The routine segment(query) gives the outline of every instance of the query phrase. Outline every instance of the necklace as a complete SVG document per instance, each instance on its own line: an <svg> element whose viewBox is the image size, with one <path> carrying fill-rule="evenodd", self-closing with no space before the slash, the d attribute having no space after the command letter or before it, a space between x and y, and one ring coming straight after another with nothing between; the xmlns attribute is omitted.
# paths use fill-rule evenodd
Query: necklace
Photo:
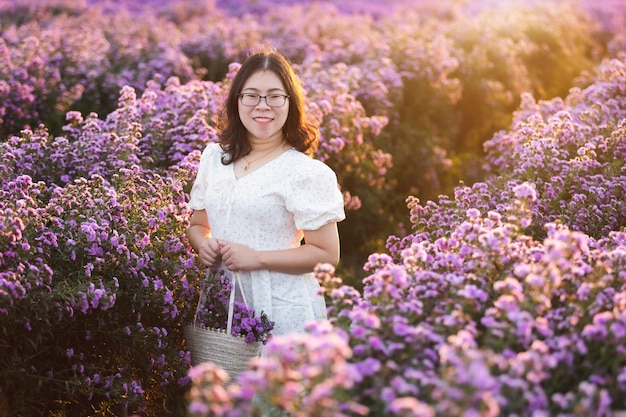
<svg viewBox="0 0 626 417"><path fill-rule="evenodd" d="M275 147L271 149L271 150L252 160L248 160L245 155L244 157L243 155L244 162L245 160L245 165L244 165L242 170L247 171L250 165L255 162L261 159L270 155L283 145L282 141Z"/></svg>

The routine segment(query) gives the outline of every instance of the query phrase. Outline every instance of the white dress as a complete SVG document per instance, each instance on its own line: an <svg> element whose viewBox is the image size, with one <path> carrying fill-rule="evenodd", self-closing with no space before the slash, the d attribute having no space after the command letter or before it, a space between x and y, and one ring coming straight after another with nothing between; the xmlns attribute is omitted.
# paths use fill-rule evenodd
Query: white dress
<svg viewBox="0 0 626 417"><path fill-rule="evenodd" d="M299 247L303 238L303 230L316 230L326 224L343 220L345 216L342 196L338 186L335 173L326 165L294 149L290 149L271 161L240 178L236 178L233 164L225 165L221 163L222 150L217 143L210 143L202 154L196 179L190 193L189 207L195 210L206 209L212 237L242 244L254 250L277 250ZM323 297L317 294L319 285L313 274L293 275L268 270L240 271L247 304L258 312L264 311L275 324L273 334L277 335L303 331L305 322L326 318L326 308Z"/></svg>

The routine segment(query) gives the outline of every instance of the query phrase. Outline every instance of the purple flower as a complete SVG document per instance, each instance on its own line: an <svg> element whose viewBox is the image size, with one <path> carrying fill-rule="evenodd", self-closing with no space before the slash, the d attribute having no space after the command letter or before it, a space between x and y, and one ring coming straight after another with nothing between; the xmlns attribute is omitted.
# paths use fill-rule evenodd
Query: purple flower
<svg viewBox="0 0 626 417"><path fill-rule="evenodd" d="M201 310L199 311L196 319L198 324L202 327L227 330L228 309L230 298L230 293L233 287L231 280L224 275L223 271L212 271L203 282L203 286L204 298ZM233 319L231 331L233 336L238 336L243 337L246 343L260 342L267 343L274 327L274 322L270 321L265 312L261 312L260 316L256 316L256 312L248 307L243 303L235 300L234 305Z"/></svg>
<svg viewBox="0 0 626 417"><path fill-rule="evenodd" d="M516 197L522 199L527 199L531 201L536 201L537 197L536 190L534 184L527 182L526 182L514 187L513 191Z"/></svg>
<svg viewBox="0 0 626 417"><path fill-rule="evenodd" d="M397 415L408 415L416 417L434 417L436 413L435 409L431 406L412 397L399 397L392 400L388 407L389 411Z"/></svg>

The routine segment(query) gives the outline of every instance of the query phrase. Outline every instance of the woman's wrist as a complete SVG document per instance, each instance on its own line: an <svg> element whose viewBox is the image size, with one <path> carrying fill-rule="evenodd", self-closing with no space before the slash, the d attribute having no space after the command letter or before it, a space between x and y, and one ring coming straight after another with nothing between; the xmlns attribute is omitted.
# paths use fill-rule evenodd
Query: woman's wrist
<svg viewBox="0 0 626 417"><path fill-rule="evenodd" d="M265 255L267 254L267 252L259 251L255 251L257 259L258 265L259 263L259 268L257 269L267 270L271 270L270 263Z"/></svg>
<svg viewBox="0 0 626 417"><path fill-rule="evenodd" d="M203 242L211 238L210 231L202 230L206 228L199 225L194 225L189 227L188 231L188 235L189 241L191 245L197 253Z"/></svg>

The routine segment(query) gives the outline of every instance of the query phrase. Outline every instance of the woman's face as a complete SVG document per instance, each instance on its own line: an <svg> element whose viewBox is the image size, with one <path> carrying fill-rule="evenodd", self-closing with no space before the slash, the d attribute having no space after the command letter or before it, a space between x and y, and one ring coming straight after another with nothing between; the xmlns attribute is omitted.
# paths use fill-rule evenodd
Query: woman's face
<svg viewBox="0 0 626 417"><path fill-rule="evenodd" d="M261 98L257 105L247 105L242 104L242 97L239 97L238 104L239 115L242 123L248 132L248 139L251 141L259 141L266 142L274 139L278 139L282 140L282 128L286 122L289 110L289 99L285 100L284 105L278 107L272 100L277 100L278 105L282 102L281 98L270 96L287 96L287 93L279 77L273 71L262 70L251 75L244 84L240 94L249 95L245 99L253 103L257 98L253 96L267 96L266 100ZM274 108L268 105L267 101L274 105Z"/></svg>

